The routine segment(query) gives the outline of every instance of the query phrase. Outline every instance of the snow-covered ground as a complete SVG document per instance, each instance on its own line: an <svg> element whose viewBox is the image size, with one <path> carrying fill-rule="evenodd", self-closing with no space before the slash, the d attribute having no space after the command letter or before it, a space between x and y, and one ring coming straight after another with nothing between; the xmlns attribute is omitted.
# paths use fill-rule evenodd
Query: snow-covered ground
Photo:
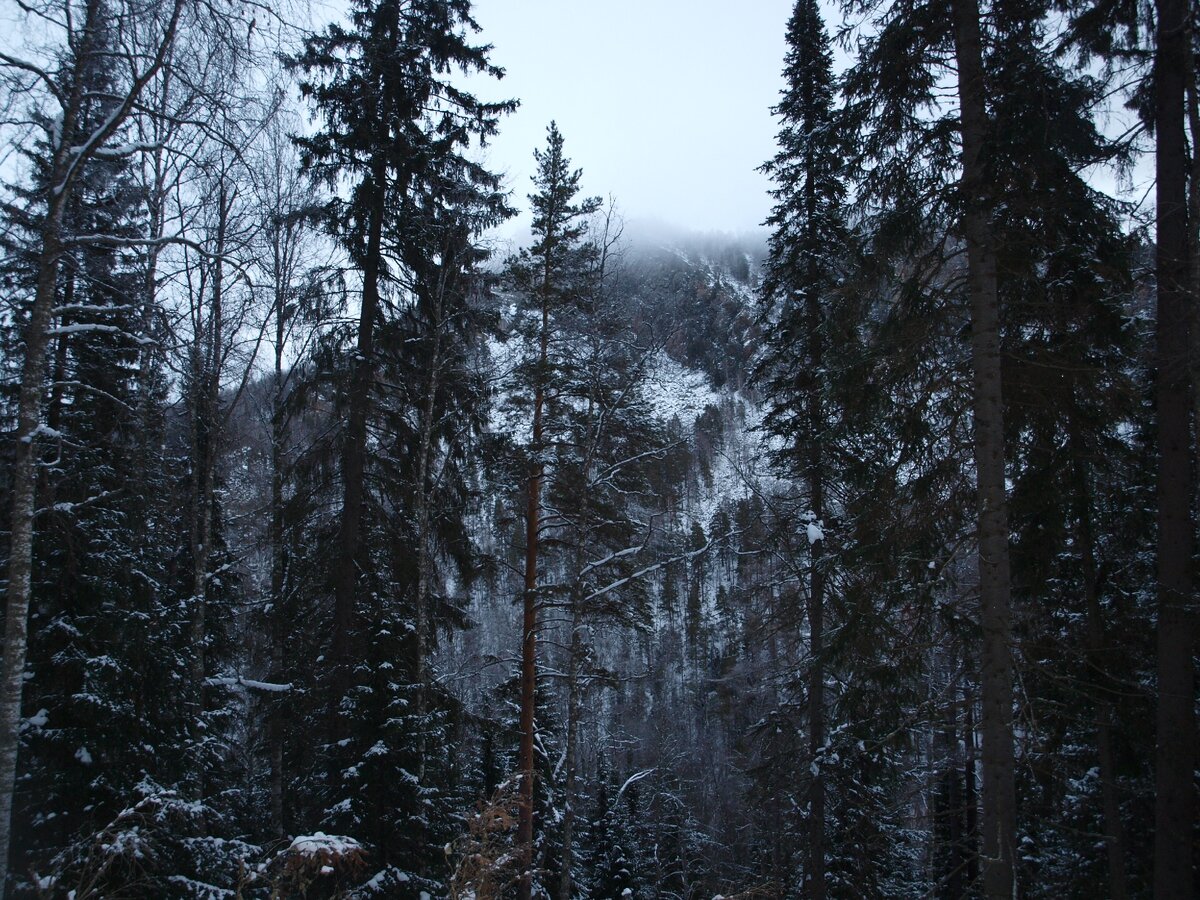
<svg viewBox="0 0 1200 900"><path fill-rule="evenodd" d="M707 377L702 373L684 366L660 349L651 363L643 386L644 394L656 417L663 423L670 423L676 416L684 427L690 430L708 405L718 405L723 397L712 388Z"/></svg>

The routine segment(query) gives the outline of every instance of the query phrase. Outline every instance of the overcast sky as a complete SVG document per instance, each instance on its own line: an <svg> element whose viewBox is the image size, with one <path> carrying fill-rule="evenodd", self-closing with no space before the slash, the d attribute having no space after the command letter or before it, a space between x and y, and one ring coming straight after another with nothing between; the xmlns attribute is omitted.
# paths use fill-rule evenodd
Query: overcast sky
<svg viewBox="0 0 1200 900"><path fill-rule="evenodd" d="M492 60L508 71L503 82L472 85L485 98L519 97L522 107L504 122L488 156L494 170L505 172L518 206L527 207L534 148L544 146L546 125L554 118L564 136L566 152L584 172L584 190L591 195L614 195L626 219L655 220L691 229L740 232L760 226L769 211L768 180L754 170L773 153L776 124L769 112L781 89L785 28L793 0L603 0L475 0L474 9L483 40L494 45Z"/></svg>

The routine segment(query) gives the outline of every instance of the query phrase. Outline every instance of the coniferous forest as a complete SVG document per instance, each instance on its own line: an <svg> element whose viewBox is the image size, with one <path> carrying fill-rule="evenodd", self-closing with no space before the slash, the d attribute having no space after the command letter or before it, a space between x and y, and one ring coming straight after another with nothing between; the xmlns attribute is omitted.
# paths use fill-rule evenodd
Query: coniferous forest
<svg viewBox="0 0 1200 900"><path fill-rule="evenodd" d="M349 0L332 8L248 0L0 0L0 549L4 636L0 705L0 894L5 898L455 898L687 898L1160 898L1198 897L1196 471L1200 410L1200 4L1183 0L796 0L787 26L774 154L762 161L772 210L761 234L641 236L573 159L571 133L550 121L519 184L488 163L488 149L522 99L505 93L504 59L465 0ZM507 250L494 237L522 209L531 224Z"/></svg>

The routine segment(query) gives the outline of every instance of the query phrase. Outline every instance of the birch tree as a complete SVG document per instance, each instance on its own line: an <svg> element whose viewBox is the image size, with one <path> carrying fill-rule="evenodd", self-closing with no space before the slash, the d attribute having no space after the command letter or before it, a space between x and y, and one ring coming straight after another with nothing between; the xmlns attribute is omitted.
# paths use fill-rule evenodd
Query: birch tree
<svg viewBox="0 0 1200 900"><path fill-rule="evenodd" d="M136 153L138 148L114 147L111 143L134 110L144 88L163 66L172 48L185 2L105 4L102 0L88 0L84 4L58 3L29 7L35 29L45 28L54 36L40 56L2 55L5 89L16 102L33 105L35 121L46 133L50 166L40 213L35 290L26 327L25 350L18 404L16 457L12 474L12 502L6 602L6 632L0 702L0 885L6 885L13 792L16 770L30 594L38 438L44 428L45 370L50 324L62 257L76 235L64 233L64 217L84 165L102 153ZM158 35L148 49L127 46L112 55L120 66L119 99L105 120L84 131L82 113L88 100L83 72L96 63L95 55L111 51L99 44L102 26L115 18L137 33L150 22Z"/></svg>

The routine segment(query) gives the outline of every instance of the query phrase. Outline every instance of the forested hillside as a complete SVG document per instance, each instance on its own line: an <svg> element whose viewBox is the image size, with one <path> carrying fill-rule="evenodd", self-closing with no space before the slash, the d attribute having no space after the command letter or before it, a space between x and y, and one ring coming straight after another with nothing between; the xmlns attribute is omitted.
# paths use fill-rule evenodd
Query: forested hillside
<svg viewBox="0 0 1200 900"><path fill-rule="evenodd" d="M8 34L0 35L0 528L5 638L0 700L0 898L554 898L1193 898L1198 846L1195 538L1200 266L1200 101L1195 4L1025 0L796 0L786 30L775 154L761 163L773 186L766 230L740 236L638 227L573 160L572 136L549 121L528 184L509 184L487 153L520 101L505 94L503 46L492 47L467 0L350 0L336 9L230 0L1 0ZM528 237L506 247L503 228L524 212Z"/></svg>

